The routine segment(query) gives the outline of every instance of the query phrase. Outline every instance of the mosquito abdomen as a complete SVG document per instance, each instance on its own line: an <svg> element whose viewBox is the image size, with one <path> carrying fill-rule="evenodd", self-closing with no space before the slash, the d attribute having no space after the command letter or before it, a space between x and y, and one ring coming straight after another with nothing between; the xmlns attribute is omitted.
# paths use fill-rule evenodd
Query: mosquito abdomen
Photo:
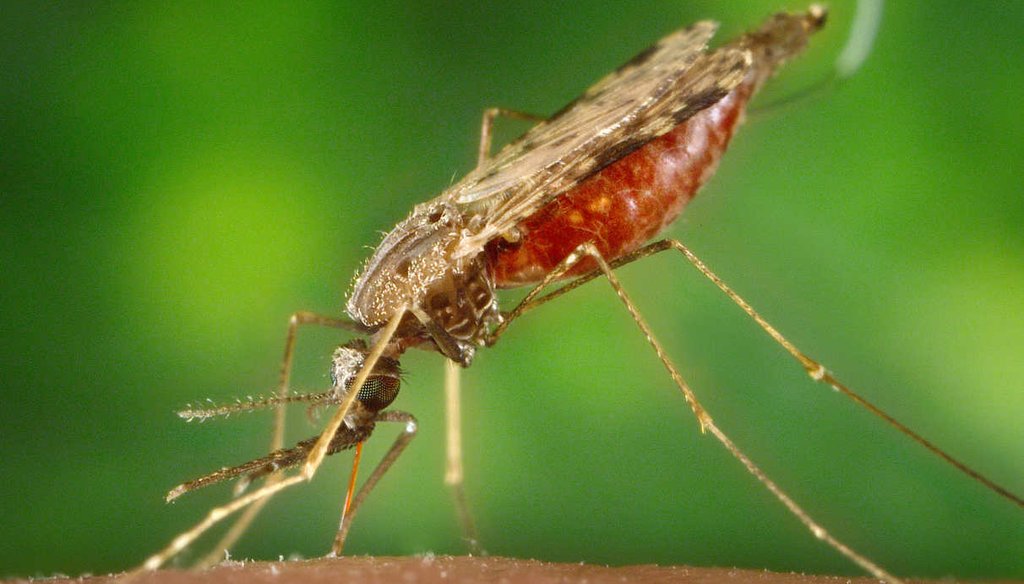
<svg viewBox="0 0 1024 584"><path fill-rule="evenodd" d="M698 113L671 131L605 168L572 190L557 198L518 225L522 238L514 244L499 240L488 245L495 280L498 287L515 287L538 282L576 248L587 241L593 243L604 257L611 260L633 251L655 236L674 220L714 171L736 127L752 89L751 83L744 83L716 104ZM565 277L576 276L593 270L592 261L581 261Z"/></svg>
<svg viewBox="0 0 1024 584"><path fill-rule="evenodd" d="M668 132L606 167L518 224L518 239L512 242L502 239L490 242L487 248L497 287L508 288L537 283L582 243L593 243L605 259L612 261L639 248L673 222L701 187L712 175L743 115L747 102L778 66L803 49L809 36L824 24L825 14L822 8L813 7L802 15L777 14L759 29L735 39L729 46L749 50L753 57L753 64L745 80L720 101L697 113ZM595 267L592 261L584 259L563 276L569 278L592 271Z"/></svg>

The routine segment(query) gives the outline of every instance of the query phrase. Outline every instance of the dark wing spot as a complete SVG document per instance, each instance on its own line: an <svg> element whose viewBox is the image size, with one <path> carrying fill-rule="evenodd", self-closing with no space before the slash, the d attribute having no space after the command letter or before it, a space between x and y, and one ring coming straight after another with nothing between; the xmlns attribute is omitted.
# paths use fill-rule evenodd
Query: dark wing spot
<svg viewBox="0 0 1024 584"><path fill-rule="evenodd" d="M592 166L589 170L588 174L580 179L580 183L591 175L620 160L658 136L650 132L640 131L635 131L631 128L626 128L623 139L619 140L610 147L603 150L595 154L593 158Z"/></svg>
<svg viewBox="0 0 1024 584"><path fill-rule="evenodd" d="M694 95L688 102L685 107L672 113L672 117L677 125L687 120L695 114L707 108L721 100L730 90L720 87L711 87L700 93Z"/></svg>

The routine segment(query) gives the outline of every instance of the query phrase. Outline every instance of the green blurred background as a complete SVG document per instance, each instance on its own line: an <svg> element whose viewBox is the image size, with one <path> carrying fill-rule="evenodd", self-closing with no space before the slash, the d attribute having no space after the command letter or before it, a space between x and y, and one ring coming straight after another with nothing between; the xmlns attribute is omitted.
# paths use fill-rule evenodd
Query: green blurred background
<svg viewBox="0 0 1024 584"><path fill-rule="evenodd" d="M481 109L494 105L549 113L660 35L700 18L717 18L727 36L756 24L785 1L728 3L669 0L640 3L433 3L238 5L226 3L5 3L2 19L0 183L0 352L3 398L0 414L0 576L101 572L131 568L230 494L224 485L165 506L163 493L183 480L264 453L269 437L269 412L186 426L173 412L187 402L266 393L274 386L288 314L301 308L339 315L351 275L386 228L472 167ZM670 232L688 243L785 333L875 402L1017 493L1024 493L1024 170L1024 61L1021 57L1024 3L926 2L890 4L875 51L862 71L836 90L751 116L713 181ZM662 369L606 286L593 284L517 323L498 347L482 352L464 378L468 494L487 551L498 555L612 564L661 563L856 574L858 570L810 536L698 427ZM666 256L622 270L625 283L720 425L835 534L898 575L1024 578L1024 515L806 376L744 316L678 258ZM465 553L444 483L440 359L415 351L405 358L406 382L396 407L418 415L422 432L362 511L350 539L350 554ZM275 498L235 552L235 557L317 556L327 551L336 524L349 457L330 461L314 482ZM850 26L853 3L836 1L830 26L760 103L777 101L828 74ZM303 332L294 387L322 391L331 348L346 336L330 331ZM317 433L299 407L291 419L290 440ZM396 430L382 426L367 455L379 456ZM503 123L505 139L524 128Z"/></svg>

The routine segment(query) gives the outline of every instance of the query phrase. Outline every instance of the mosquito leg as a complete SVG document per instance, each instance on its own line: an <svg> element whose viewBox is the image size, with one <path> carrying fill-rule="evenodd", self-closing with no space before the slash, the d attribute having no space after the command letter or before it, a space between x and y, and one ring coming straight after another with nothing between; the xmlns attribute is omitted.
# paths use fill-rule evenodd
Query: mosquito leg
<svg viewBox="0 0 1024 584"><path fill-rule="evenodd" d="M358 331L356 325L350 321L306 311L300 311L290 315L285 348L280 371L277 392L278 399L283 399L288 396L290 376L293 362L295 344L299 327L306 325L314 325ZM241 538L269 500L266 498L248 507L211 550L196 563L195 567L200 568L212 566L220 561L225 550L229 549ZM275 409L270 452L279 450L284 446L285 408L282 402ZM266 477L266 485L275 482L281 477L275 472ZM246 486L248 481L239 483L240 488Z"/></svg>
<svg viewBox="0 0 1024 584"><path fill-rule="evenodd" d="M585 243L570 254L510 313L506 321L513 320L527 310L544 302L550 296L557 296L569 291L563 287L535 302L542 288L561 277L580 261L589 257L597 263L596 275L584 276L589 280L601 274L605 277L635 322L681 392L700 424L702 432L711 434L781 503L816 537L874 576L894 584L900 580L834 537L816 521L772 480L719 428L698 400L690 387L666 353L624 289L610 266L593 244ZM569 290L577 287L570 284ZM495 333L500 334L501 330L496 329Z"/></svg>
<svg viewBox="0 0 1024 584"><path fill-rule="evenodd" d="M824 365L802 352L733 290L685 245L676 240L661 240L648 245L609 263L610 268L614 269L661 252L674 249L680 252L686 259L755 321L764 331L802 365L813 380L827 384L887 423L966 475L995 493L1024 509L1024 499L980 473L908 427L837 379ZM561 287L540 297L539 290L558 278L547 278L512 311L505 316L505 321L488 337L487 344L493 344L511 321L528 311L548 302L602 275L601 270L595 270L569 282Z"/></svg>
<svg viewBox="0 0 1024 584"><path fill-rule="evenodd" d="M421 308L414 306L408 309L421 323L442 354L449 359L465 367L471 363L474 348L467 351L455 338L436 322Z"/></svg>
<svg viewBox="0 0 1024 584"><path fill-rule="evenodd" d="M349 320L322 315L306 311L300 311L290 315L285 348L279 377L277 394L281 398L287 397L293 362L295 344L299 327L307 325L314 325L360 332L359 327ZM282 403L275 411L274 431L272 437L271 450L276 450L282 448L284 440L285 410Z"/></svg>
<svg viewBox="0 0 1024 584"><path fill-rule="evenodd" d="M487 339L488 346L493 345L501 334L508 328L509 324L527 312L555 299L601 276L603 272L599 269L595 269L587 273L577 277L557 288L543 295L539 294L560 278L564 272L554 271L546 276L536 287L527 294L513 310L505 313L503 321ZM661 240L648 245L609 263L609 267L613 270L646 257L671 248L668 240Z"/></svg>
<svg viewBox="0 0 1024 584"><path fill-rule="evenodd" d="M562 263L549 273L533 288L527 294L513 310L503 314L502 320L486 338L484 342L488 346L493 346L504 333L509 325L528 311L533 309L568 292L600 275L600 270L595 270L584 275L553 291L541 296L542 292L563 276L580 259L575 251L567 257ZM565 266L571 258L572 262Z"/></svg>
<svg viewBox="0 0 1024 584"><path fill-rule="evenodd" d="M478 158L477 167L483 165L490 157L492 141L492 128L494 119L500 116L527 121L541 122L547 119L546 117L503 108L489 108L484 111L482 118L480 142L478 152Z"/></svg>
<svg viewBox="0 0 1024 584"><path fill-rule="evenodd" d="M467 366L473 354L465 352L451 335L434 321L421 309L415 306L409 309L424 326L446 359L445 379L446 419L446 464L445 481L452 495L464 537L468 544L471 553L480 554L478 535L466 500L463 483L463 470L461 445L460 382L460 365Z"/></svg>
<svg viewBox="0 0 1024 584"><path fill-rule="evenodd" d="M417 420L410 414L398 411L386 411L378 415L375 422L397 422L404 423L405 427L377 466L360 489L352 501L347 513L344 514L329 557L340 556L350 528L353 520L360 506L376 485L415 436L417 431Z"/></svg>
<svg viewBox="0 0 1024 584"><path fill-rule="evenodd" d="M337 410L311 449L298 474L276 480L268 480L263 486L252 492L239 497L222 506L212 509L205 518L190 529L180 534L165 548L147 559L140 568L144 570L156 570L189 545L209 529L230 515L260 501L266 500L278 492L296 484L311 480L329 451L337 433L360 390L380 358L386 349L406 312L404 308L397 311L383 328L378 332L372 349L366 357L362 368L353 380L345 397L340 403Z"/></svg>
<svg viewBox="0 0 1024 584"><path fill-rule="evenodd" d="M452 495L464 537L472 554L480 554L479 538L465 495L461 432L461 396L460 379L461 369L458 364L450 360L446 360L445 373L446 454L446 463L445 482Z"/></svg>
<svg viewBox="0 0 1024 584"><path fill-rule="evenodd" d="M750 317L774 340L799 362L813 380L827 384L887 423L966 475L995 493L1024 509L1024 499L980 473L908 427L837 379L823 364L805 354L785 337L736 292L732 289L685 245L676 240L663 240L650 244L610 264L613 269L663 251L674 249L678 251L699 271L713 283ZM601 275L600 270L595 270L542 297L526 299L510 315L518 316L525 312L549 301ZM506 318L505 327L511 318Z"/></svg>
<svg viewBox="0 0 1024 584"><path fill-rule="evenodd" d="M746 313L773 339L801 364L813 380L826 383L886 422L959 470L1020 507L1024 507L1024 500L953 457L931 442L909 428L875 405L849 388L841 382L819 362L811 358L801 351L768 322L734 291L690 250L680 242L673 240L667 240L669 245L683 254L685 258Z"/></svg>
<svg viewBox="0 0 1024 584"><path fill-rule="evenodd" d="M824 365L803 353L755 310L738 294L734 291L685 245L675 240L666 240L666 244L679 252L698 270L713 283L760 326L764 331L802 365L807 373L813 380L827 384L886 422L946 462L994 492L1024 509L1024 500L949 454L939 447L902 423L839 381ZM653 250L649 253L656 253L661 250Z"/></svg>

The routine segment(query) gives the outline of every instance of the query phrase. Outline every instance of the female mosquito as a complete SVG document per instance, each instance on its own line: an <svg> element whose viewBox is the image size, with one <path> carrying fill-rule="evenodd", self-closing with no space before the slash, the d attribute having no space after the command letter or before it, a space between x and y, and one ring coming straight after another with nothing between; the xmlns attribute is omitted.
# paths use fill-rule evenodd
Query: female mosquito
<svg viewBox="0 0 1024 584"><path fill-rule="evenodd" d="M446 481L453 489L466 536L475 542L475 531L463 497L458 388L458 368L470 366L478 348L494 345L521 315L600 276L608 282L659 358L704 432L710 434L815 536L874 576L896 583L898 579L837 539L769 478L718 426L656 339L615 275L615 268L664 251L677 251L799 362L810 377L844 394L955 467L1022 508L1023 500L955 459L845 386L825 367L794 346L684 245L672 239L647 243L669 225L712 174L742 118L746 104L778 67L804 49L810 37L825 24L826 10L813 5L803 13L775 14L760 27L710 51L706 48L717 26L708 20L671 34L611 73L557 113L545 119L509 110L491 109L484 112L477 168L437 197L419 205L385 237L355 279L343 320L300 311L290 321L277 396L225 407L191 408L180 413L185 418L204 418L262 407L277 407L273 452L265 457L184 483L168 493L168 500L223 479L240 478L235 499L210 511L206 518L144 563L146 569L157 569L225 516L247 509L217 549L229 546L272 494L312 478L327 454L355 448L353 472L332 554L340 554L353 518L361 503L415 435L416 419L408 413L386 409L398 395L400 381L399 357L411 347L440 353L447 362L448 450ZM324 393L291 395L288 386L297 328L311 324L346 329L366 336L341 345L332 356L332 388ZM295 402L337 408L321 435L283 449L283 406ZM362 446L379 422L401 423L405 429L356 494L355 477ZM499 115L538 121L527 133L491 156L491 126ZM499 306L497 289L533 286L520 303L507 312ZM266 482L247 494L242 491L258 477ZM281 470L299 466L298 472L287 477Z"/></svg>

